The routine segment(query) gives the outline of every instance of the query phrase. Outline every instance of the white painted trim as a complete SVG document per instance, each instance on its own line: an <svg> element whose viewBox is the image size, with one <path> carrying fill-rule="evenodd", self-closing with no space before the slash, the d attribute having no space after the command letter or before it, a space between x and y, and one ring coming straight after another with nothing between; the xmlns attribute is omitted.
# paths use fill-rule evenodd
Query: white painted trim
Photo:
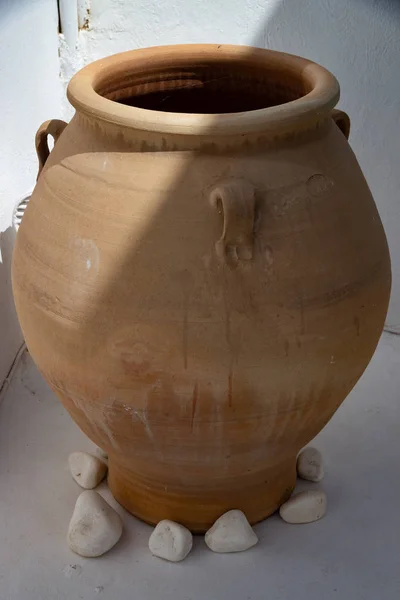
<svg viewBox="0 0 400 600"><path fill-rule="evenodd" d="M64 36L65 41L69 48L71 49L75 48L78 37L78 7L77 0L58 0L59 13L60 21L61 31Z"/></svg>

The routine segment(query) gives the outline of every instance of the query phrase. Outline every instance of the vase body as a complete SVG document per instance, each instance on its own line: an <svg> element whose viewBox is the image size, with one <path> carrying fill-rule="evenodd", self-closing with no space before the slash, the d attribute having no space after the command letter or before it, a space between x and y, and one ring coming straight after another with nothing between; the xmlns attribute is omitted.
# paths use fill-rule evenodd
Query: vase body
<svg viewBox="0 0 400 600"><path fill-rule="evenodd" d="M322 429L358 380L371 358L383 328L390 291L390 264L385 235L371 194L337 118L331 118L338 91L322 99L323 110L308 106L307 116L292 117L286 105L300 103L309 88L285 82L288 63L295 72L298 59L261 50L214 46L191 46L131 52L105 60L106 67L91 65L75 77L69 92L77 112L68 126L56 132L57 142L49 157L45 154L40 175L18 233L13 262L13 287L17 311L28 348L42 374L81 429L109 454L109 484L117 500L132 513L152 524L164 518L179 521L198 533L207 529L218 516L230 509L242 509L253 524L275 511L294 489L296 453ZM235 95L235 82L213 94L211 102L232 100L234 111L208 110L207 119L197 108L210 100L195 95L206 92L213 72L235 74L244 65L257 63L257 74L273 56L277 107L241 106ZM91 108L92 97L78 94L85 73L105 106ZM191 95L164 109L160 102L189 87ZM259 76L252 101L265 94L266 84ZM39 138L39 156L46 140Z"/></svg>

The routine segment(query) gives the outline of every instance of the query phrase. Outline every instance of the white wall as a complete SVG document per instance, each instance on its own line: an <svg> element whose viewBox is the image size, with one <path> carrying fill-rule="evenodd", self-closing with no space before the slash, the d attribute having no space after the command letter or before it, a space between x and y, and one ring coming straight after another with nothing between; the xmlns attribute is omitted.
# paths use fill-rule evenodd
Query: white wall
<svg viewBox="0 0 400 600"><path fill-rule="evenodd" d="M396 236L400 218L400 203L399 199L400 177L399 157L400 153L400 78L398 72L400 33L400 3L396 0L91 0L89 30L81 31L79 43L80 48L75 60L76 66L113 53L138 47L172 43L195 42L207 42L247 44L287 51L308 57L324 65L338 77L342 90L341 107L348 111L352 120L351 141L376 200L388 235L392 256L394 280L391 306L387 326L400 332L400 235ZM75 63L68 57L64 78L69 79ZM89 0L78 0L81 5Z"/></svg>
<svg viewBox="0 0 400 600"><path fill-rule="evenodd" d="M22 340L13 305L10 276L11 255L15 232L12 226L12 214L15 202L34 187L37 169L34 141L35 133L41 122L59 114L62 90L59 81L58 38L57 30L58 16L56 0L0 0L0 107L1 123L0 146L0 386L10 367Z"/></svg>

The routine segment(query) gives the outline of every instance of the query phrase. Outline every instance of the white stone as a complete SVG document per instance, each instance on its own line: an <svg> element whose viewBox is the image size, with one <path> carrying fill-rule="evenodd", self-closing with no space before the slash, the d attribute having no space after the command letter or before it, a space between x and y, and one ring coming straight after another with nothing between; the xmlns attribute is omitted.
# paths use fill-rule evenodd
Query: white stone
<svg viewBox="0 0 400 600"><path fill-rule="evenodd" d="M324 473L322 456L319 450L311 446L302 450L299 454L297 460L297 473L300 478L314 482L318 482L322 480L324 476Z"/></svg>
<svg viewBox="0 0 400 600"><path fill-rule="evenodd" d="M68 461L71 474L75 481L84 489L93 489L100 483L107 473L107 466L105 462L99 458L85 452L74 452L69 455Z"/></svg>
<svg viewBox="0 0 400 600"><path fill-rule="evenodd" d="M191 551L193 543L193 537L190 531L185 527L175 522L168 520L162 520L157 525L153 531L149 539L149 549L153 555L169 561L176 562L182 561Z"/></svg>
<svg viewBox="0 0 400 600"><path fill-rule="evenodd" d="M221 516L207 532L205 535L205 541L207 545L212 551L220 553L237 552L244 551L257 544L258 538L250 525L244 513L239 510L231 510Z"/></svg>
<svg viewBox="0 0 400 600"><path fill-rule="evenodd" d="M80 494L77 500L73 514L70 522L67 537L68 545L76 554L86 557L95 557L100 556L110 550L118 541L122 533L122 522L120 517L116 511L95 491L85 491Z"/></svg>
<svg viewBox="0 0 400 600"><path fill-rule="evenodd" d="M309 490L296 494L280 507L280 515L284 521L294 524L309 523L316 521L323 517L325 515L327 506L327 499L326 495L323 491L315 490Z"/></svg>

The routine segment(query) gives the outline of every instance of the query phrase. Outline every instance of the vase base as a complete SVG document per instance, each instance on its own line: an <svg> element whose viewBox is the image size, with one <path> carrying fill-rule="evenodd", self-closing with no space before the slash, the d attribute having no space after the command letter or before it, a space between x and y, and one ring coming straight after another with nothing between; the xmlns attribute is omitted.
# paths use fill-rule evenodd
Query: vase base
<svg viewBox="0 0 400 600"><path fill-rule="evenodd" d="M243 511L251 524L259 522L274 513L290 496L296 484L296 461L293 457L291 460L281 464L272 471L270 469L259 475L256 482L247 483L244 479L241 485L222 486L214 489L176 487L146 480L116 463L110 459L108 481L110 489L115 499L130 513L149 524L155 525L164 518L181 523L194 533L205 533L219 516L232 509L239 509Z"/></svg>

